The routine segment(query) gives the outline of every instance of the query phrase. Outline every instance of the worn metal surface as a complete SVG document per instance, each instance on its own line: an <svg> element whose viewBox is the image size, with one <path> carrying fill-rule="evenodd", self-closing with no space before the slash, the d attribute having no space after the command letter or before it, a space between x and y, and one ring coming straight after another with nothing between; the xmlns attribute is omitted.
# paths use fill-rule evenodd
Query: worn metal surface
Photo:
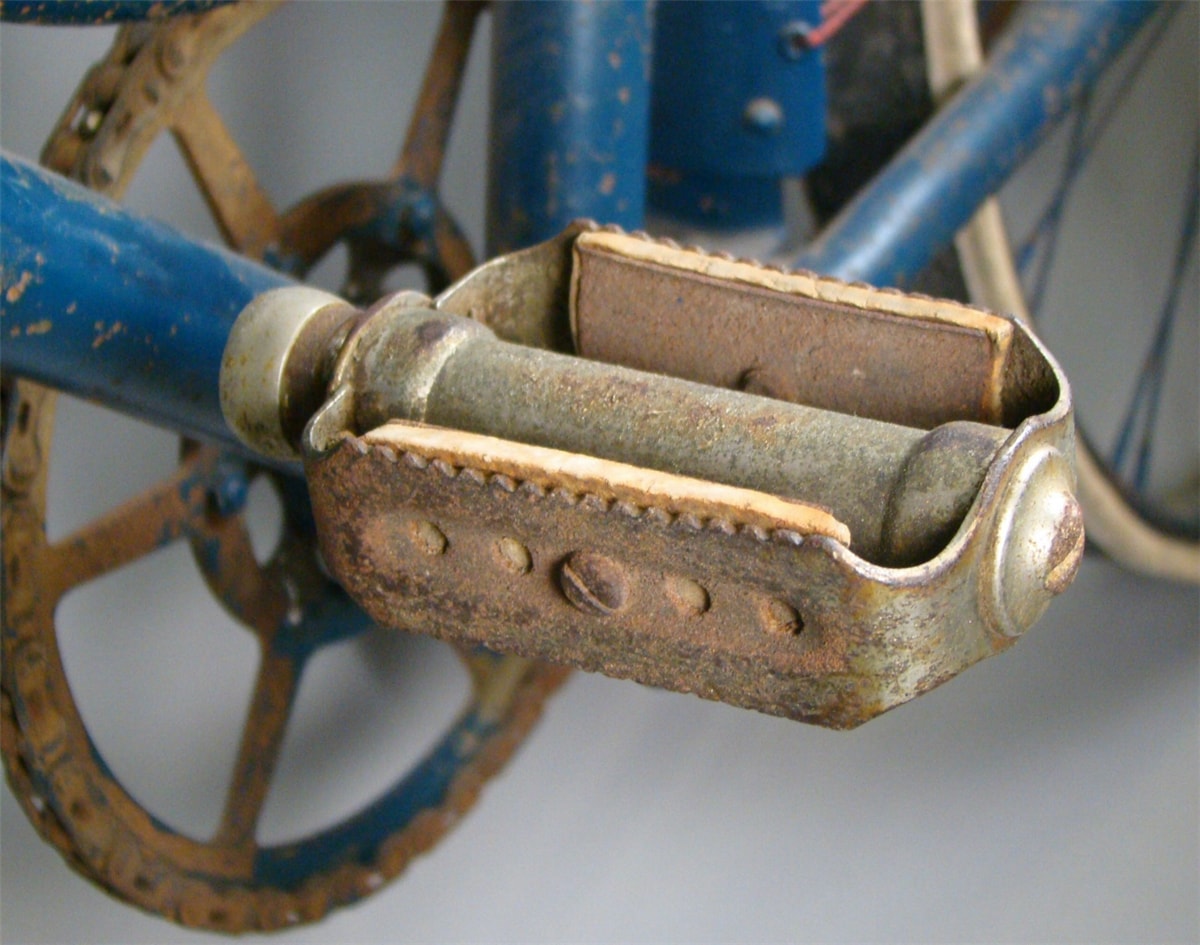
<svg viewBox="0 0 1200 945"><path fill-rule="evenodd" d="M311 654L370 625L318 565L308 503L294 479L274 478L286 512L282 541L272 560L258 565L239 515L251 476L264 474L228 453L187 445L176 475L59 543L49 544L44 529L54 393L22 380L13 395L11 429L6 430L3 473L3 668L0 677L0 729L7 779L35 827L75 869L121 899L187 925L232 932L278 928L310 921L376 891L453 826L524 738L567 671L476 649L458 649L473 681L463 712L424 759L364 808L338 823L284 846L260 846L254 836L299 681ZM462 275L470 265L470 252L451 220L437 208L436 183L476 5L450 4L403 152L388 181L345 186L337 197L356 210L324 221L315 240L309 224L329 204L315 199L280 217L203 93L203 73L222 46L269 10L267 4L249 4L120 30L111 55L89 73L45 150L44 161L111 196L120 196L157 131L169 128L176 137L227 240L245 254L289 261L300 271L339 239L351 243L351 276L365 283L410 257L424 263L433 284ZM212 594L259 640L260 664L220 827L211 838L184 837L154 818L113 779L71 697L56 639L54 606L70 590L175 540L187 540ZM27 170L25 183L58 192L50 213L90 212L89 239L104 249L95 257L71 253L58 232L34 249L25 241L34 230L21 225L16 247L30 253L31 266L4 269L5 333L19 328L21 343L61 341L45 359L55 381L67 382L74 367L65 338L81 333L84 360L123 339L158 359L151 371L126 349L94 392L100 400L121 404L121 386L147 373L166 405L147 409L171 425L221 436L215 376L200 379L193 401L169 396L169 380L206 369L204 339L223 338L230 324L221 314L249 290L290 281L277 274L184 244L151 224L111 233L106 228L119 211ZM85 288L91 302L121 309L98 326L75 293ZM127 303L149 318L134 337L124 307ZM183 255L158 258L144 251L164 240ZM34 300L44 307L38 317L15 316ZM215 296L192 312L179 310L206 292ZM127 272L120 262L136 258L140 263ZM5 369L14 367L5 343ZM163 291L138 293L147 283Z"/></svg>
<svg viewBox="0 0 1200 945"><path fill-rule="evenodd" d="M924 269L937 250L949 243L979 205L997 189L1063 117L1071 113L1075 98L1092 86L1104 68L1155 11L1154 3L1093 2L1041 2L1022 5L1018 18L990 55L987 69L952 100L840 214L798 258L794 265L848 280L861 280L880 285L907 285Z"/></svg>
<svg viewBox="0 0 1200 945"><path fill-rule="evenodd" d="M257 422L257 417L279 418L282 403L313 400L313 388L345 386L353 395L353 430L366 431L394 419L417 421L635 465L645 469L797 499L825 507L850 529L843 541L869 561L896 566L919 563L951 535L972 503L988 465L1008 431L959 420L929 432L828 409L737 392L500 341L480 322L429 310L411 292L383 302L356 321L330 378L291 369L288 362L297 346L325 350L352 320L328 297L314 299L309 289L286 289L261 296L240 316L226 351L221 398L231 425L258 451L277 449L283 428ZM591 305L596 302L585 272L574 281ZM698 283L720 304L721 283ZM267 335L256 326L288 325L288 331ZM656 318L654 309L643 309L643 317Z"/></svg>
<svg viewBox="0 0 1200 945"><path fill-rule="evenodd" d="M631 227L642 225L648 133L651 44L651 5L643 0L618 0L602 3L529 3L506 0L492 3L492 65L488 175L488 256L509 252L552 237L576 218L587 217Z"/></svg>
<svg viewBox="0 0 1200 945"><path fill-rule="evenodd" d="M305 430L303 446L324 561L371 616L388 625L620 676L811 722L848 728L929 689L983 657L1008 646L1070 581L1082 555L1083 532L1071 474L1072 431L1068 388L1049 356L1022 326L959 305L823 280L762 271L754 288L799 310L816 299L851 318L900 319L917 331L974 330L987 352L967 415L1004 424L990 427L956 419L932 431L906 430L919 446L881 463L915 499L858 484L880 511L879 531L896 540L886 551L841 530L842 508L829 517L804 502L828 497L754 479L763 441L784 427L794 411L802 439L821 411L711 387L706 394L725 411L725 428L714 438L676 401L704 388L501 344L481 325L434 315L412 294L381 303L356 324L329 379L332 395ZM585 286L588 252L601 247L637 269L654 246L700 294L737 296L748 282L721 277L730 260L695 254L633 236L575 230L547 246L498 260L445 293L436 303L444 311L464 302L482 320L505 304L483 305L481 285L514 289L530 313L525 322L502 319L504 330L555 338L560 330L530 328L537 320L581 320L579 308L600 303ZM657 408L692 429L695 463L711 451L715 464L685 482L655 446L683 450L684 430L659 436ZM922 463L928 453L977 468L967 505L948 520L939 504L957 489L942 462ZM562 260L563 241L584 247L571 266L550 267L573 291L518 271L541 260ZM504 403L475 401L469 378L496 369L506 377ZM839 470L837 437L823 436L811 443L818 464ZM841 415L857 435L844 442L857 448L888 425ZM548 435L531 418L563 409L578 394ZM982 453L961 430L989 430ZM871 370L869 347L848 354ZM413 425L411 419L451 424L454 429ZM621 395L623 385L637 385L642 397ZM829 488L814 475L803 488ZM809 319L815 345L822 321ZM726 436L739 448L720 452Z"/></svg>
<svg viewBox="0 0 1200 945"><path fill-rule="evenodd" d="M978 310L897 295L869 294L800 274L774 270L734 259L686 252L671 244L632 239L621 234L595 233L581 236L575 243L573 330L578 352L585 357L668 374L708 384L925 430L953 421L1000 424L1003 373L1013 330L1010 321Z"/></svg>
<svg viewBox="0 0 1200 945"><path fill-rule="evenodd" d="M896 570L873 567L830 538L745 524L734 513L706 518L581 490L541 470L521 480L470 453L425 450L390 424L360 437L345 433L335 404L310 427L308 468L325 560L355 598L381 623L572 665L832 727L852 727L941 683L984 656L1005 648L1075 570L1082 550L1082 529L1057 435L1039 424L1025 425L1011 440L986 479L970 516L944 551L918 567ZM1050 541L999 527L1024 513L1013 511L1041 493L1050 514L1037 520ZM1037 477L1046 456L1056 457L1054 476ZM1034 483L1013 495L1012 478Z"/></svg>

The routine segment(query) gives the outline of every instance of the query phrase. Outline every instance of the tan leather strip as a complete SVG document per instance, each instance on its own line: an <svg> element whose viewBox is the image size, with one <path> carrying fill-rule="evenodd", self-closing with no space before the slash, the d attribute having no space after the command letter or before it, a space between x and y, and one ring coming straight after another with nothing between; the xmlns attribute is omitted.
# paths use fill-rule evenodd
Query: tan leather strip
<svg viewBox="0 0 1200 945"><path fill-rule="evenodd" d="M594 231L580 234L576 246L599 248L625 256L689 271L719 279L888 313L952 324L985 332L999 343L1007 343L1013 328L1007 319L966 305L822 277L803 271L787 272L750 262L711 255L631 234L607 231Z"/></svg>
<svg viewBox="0 0 1200 945"><path fill-rule="evenodd" d="M849 546L851 538L849 529L823 508L750 490L666 473L608 460L476 434L402 421L392 421L366 434L362 439L368 446L386 446L459 467L506 476L519 482L532 481L545 488L557 488L680 515L689 514L705 519L721 519L736 525L791 531L803 535L823 535Z"/></svg>

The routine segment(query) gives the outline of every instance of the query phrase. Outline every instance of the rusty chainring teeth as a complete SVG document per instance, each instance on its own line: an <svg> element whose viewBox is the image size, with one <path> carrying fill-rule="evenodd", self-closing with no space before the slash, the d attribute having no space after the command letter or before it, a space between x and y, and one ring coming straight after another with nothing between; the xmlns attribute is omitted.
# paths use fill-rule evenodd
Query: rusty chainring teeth
<svg viewBox="0 0 1200 945"><path fill-rule="evenodd" d="M436 842L475 801L484 783L502 767L536 722L544 702L570 671L455 644L473 682L467 707L428 755L380 797L342 822L284 845L264 846L255 837L304 667L313 652L361 630L368 621L322 571L305 513L286 496L283 535L271 559L258 563L241 513L247 482L261 472L232 463L215 449L185 442L176 474L61 542L50 544L44 528L55 393L21 380L6 391L3 469L3 661L0 679L0 738L8 781L34 827L75 869L116 897L182 924L229 932L276 929L307 922L376 891ZM351 278L371 287L398 263L418 262L436 286L466 273L473 261L469 245L435 193L475 19L482 3L448 3L405 144L388 180L334 188L279 216L203 89L207 71L221 51L277 5L269 2L225 6L163 22L123 25L108 55L87 73L43 150L43 164L119 198L159 131L173 133L226 241L244 253L306 269L339 240L351 246ZM189 541L205 582L220 604L257 638L261 657L219 826L209 841L194 840L160 823L115 780L99 757L71 693L58 642L54 609L69 591L161 547L164 537ZM339 202L348 210L310 231L313 215ZM506 549L513 568L523 567L519 551Z"/></svg>

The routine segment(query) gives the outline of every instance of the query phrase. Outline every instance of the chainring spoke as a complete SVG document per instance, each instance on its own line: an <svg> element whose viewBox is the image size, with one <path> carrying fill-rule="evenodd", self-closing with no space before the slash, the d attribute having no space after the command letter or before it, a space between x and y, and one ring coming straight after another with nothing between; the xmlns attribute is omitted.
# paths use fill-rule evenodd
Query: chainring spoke
<svg viewBox="0 0 1200 945"><path fill-rule="evenodd" d="M54 582L51 592L55 601L72 589L132 563L181 537L200 522L205 514L206 492L202 463L189 462L180 466L175 474L58 542L47 548L45 567Z"/></svg>
<svg viewBox="0 0 1200 945"><path fill-rule="evenodd" d="M213 841L216 845L242 849L253 848L257 828L280 753L306 659L304 652L290 654L275 645L264 645L255 685L221 822Z"/></svg>
<svg viewBox="0 0 1200 945"><path fill-rule="evenodd" d="M389 183L355 183L336 185L319 191L305 198L284 213L279 223L279 237L281 252L294 272L303 275L349 231L365 225L380 215L388 203Z"/></svg>
<svg viewBox="0 0 1200 945"><path fill-rule="evenodd" d="M180 110L172 125L172 131L226 242L240 248L244 254L259 257L278 236L279 222L275 208L225 124L202 88L191 96L186 108Z"/></svg>
<svg viewBox="0 0 1200 945"><path fill-rule="evenodd" d="M287 587L288 580L281 567L258 564L247 528L241 516L220 516L211 514L195 524L189 535L194 557L211 592L229 614L253 632L262 641L271 637L292 606Z"/></svg>
<svg viewBox="0 0 1200 945"><path fill-rule="evenodd" d="M485 4L479 0L445 4L439 31L402 149L391 173L393 179L407 177L421 188L435 189L439 179L477 19Z"/></svg>
<svg viewBox="0 0 1200 945"><path fill-rule="evenodd" d="M463 655L472 671L472 698L434 751L371 804L344 820L280 848L260 847L256 839L306 661L317 649L367 628L367 619L322 572L305 510L285 500L284 532L270 561L258 562L240 508L253 470L211 449L186 444L178 473L51 547L43 530L55 394L36 384L18 383L4 453L4 579L0 717L6 774L32 823L74 869L129 902L187 925L227 931L268 930L310 921L379 889L458 821L532 728L546 699L570 674L566 669L480 652ZM108 56L88 72L43 152L43 163L119 199L159 131L171 130L226 241L237 251L304 272L338 241L349 244L352 263L373 281L403 262L417 262L434 284L458 277L474 264L469 244L435 192L480 2L448 3L401 154L388 179L341 185L314 195L280 216L203 87L209 68L223 49L276 6L278 0L221 6L205 13L122 27ZM187 538L205 582L224 608L258 637L261 659L219 825L209 841L196 841L167 827L129 795L100 759L73 699L58 648L54 606L68 590L109 573L177 538Z"/></svg>

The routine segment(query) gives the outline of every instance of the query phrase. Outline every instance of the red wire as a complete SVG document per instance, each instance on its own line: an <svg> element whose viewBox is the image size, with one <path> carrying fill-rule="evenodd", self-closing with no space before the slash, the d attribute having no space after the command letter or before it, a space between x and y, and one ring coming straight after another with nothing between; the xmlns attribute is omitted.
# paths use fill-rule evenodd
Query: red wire
<svg viewBox="0 0 1200 945"><path fill-rule="evenodd" d="M869 0L825 0L821 7L822 23L810 31L806 38L809 45L815 47L825 43L843 27L847 21L857 13Z"/></svg>

